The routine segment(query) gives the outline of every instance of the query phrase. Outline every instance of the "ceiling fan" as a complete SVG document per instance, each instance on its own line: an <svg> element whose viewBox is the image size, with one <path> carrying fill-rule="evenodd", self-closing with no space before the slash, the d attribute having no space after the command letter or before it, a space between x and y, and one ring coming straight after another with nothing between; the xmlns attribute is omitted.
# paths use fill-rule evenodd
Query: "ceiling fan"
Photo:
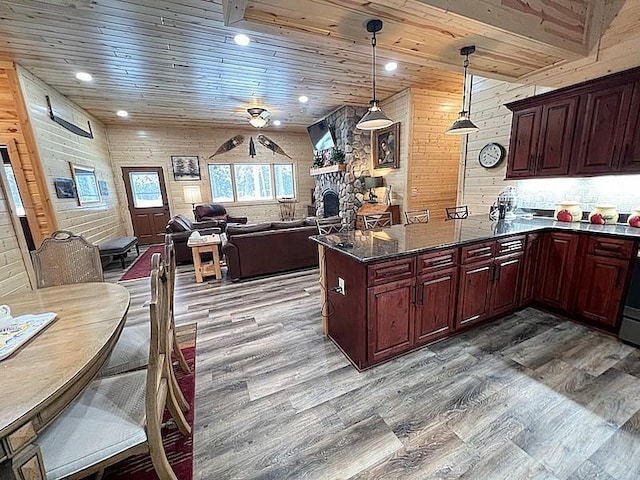
<svg viewBox="0 0 640 480"><path fill-rule="evenodd" d="M249 121L251 125L257 128L261 128L265 126L268 122L270 114L266 109L254 107L247 110L251 117Z"/></svg>

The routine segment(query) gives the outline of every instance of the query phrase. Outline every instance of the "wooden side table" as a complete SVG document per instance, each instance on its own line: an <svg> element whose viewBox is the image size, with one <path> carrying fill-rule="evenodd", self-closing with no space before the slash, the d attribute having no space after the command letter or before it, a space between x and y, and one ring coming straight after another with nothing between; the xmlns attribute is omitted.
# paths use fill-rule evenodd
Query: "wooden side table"
<svg viewBox="0 0 640 480"><path fill-rule="evenodd" d="M221 243L220 235L208 235L203 237L198 241L188 240L187 245L192 248L193 261L195 270L196 282L201 283L204 277L213 275L217 279L221 279L222 277L218 247ZM211 253L214 261L202 263L201 254L207 252Z"/></svg>

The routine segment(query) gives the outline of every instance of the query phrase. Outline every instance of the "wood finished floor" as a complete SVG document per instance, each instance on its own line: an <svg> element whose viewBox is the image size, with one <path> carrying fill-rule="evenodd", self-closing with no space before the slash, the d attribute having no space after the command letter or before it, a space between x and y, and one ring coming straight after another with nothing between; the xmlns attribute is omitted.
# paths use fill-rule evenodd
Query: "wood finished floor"
<svg viewBox="0 0 640 480"><path fill-rule="evenodd" d="M636 480L640 478L640 351L616 340L555 316L530 308L358 374L333 344L321 335L318 272L313 270L235 284L222 280L195 284L191 266L179 266L176 293L176 323L198 322L194 479L455 479ZM129 322L146 321L149 279L124 282L132 294ZM109 281L117 281L122 271L106 271Z"/></svg>

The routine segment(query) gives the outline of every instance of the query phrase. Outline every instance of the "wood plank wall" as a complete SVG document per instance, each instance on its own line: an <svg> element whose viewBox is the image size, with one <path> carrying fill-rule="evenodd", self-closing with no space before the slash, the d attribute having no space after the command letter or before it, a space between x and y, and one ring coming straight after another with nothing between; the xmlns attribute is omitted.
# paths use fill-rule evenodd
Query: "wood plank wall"
<svg viewBox="0 0 640 480"><path fill-rule="evenodd" d="M126 230L116 193L114 174L109 153L107 131L103 124L25 69L18 66L18 77L28 112L41 162L44 168L44 179L59 228L83 235L89 242L96 243L125 234ZM77 199L58 199L55 192L54 181L55 177L72 178L70 163L95 168L96 179L106 182L110 195L103 196L99 204L79 206ZM87 120L90 120L94 139L79 136L67 130L50 119L47 108L46 95L50 97L54 112L58 116L84 129L88 129Z"/></svg>
<svg viewBox="0 0 640 480"><path fill-rule="evenodd" d="M506 181L506 160L498 167L491 169L485 169L478 164L478 152L487 142L499 142L508 149L512 115L504 104L514 100L524 98L556 88L574 84L640 65L640 61L636 53L640 47L640 31L637 27L640 22L640 0L628 0L603 36L598 46L588 58L558 66L523 79L523 85L475 77L473 81L472 100L472 119L481 130L477 133L468 135L468 141L466 154L461 165L460 173L463 177L463 182L461 201L469 205L472 214L486 214L501 189L515 182Z"/></svg>
<svg viewBox="0 0 640 480"><path fill-rule="evenodd" d="M184 202L183 186L200 185L204 203L211 203L211 190L209 184L208 163L291 163L295 165L298 203L296 210L296 218L304 218L308 212L306 207L311 201L311 191L314 187L314 181L309 172L313 159L313 152L307 132L289 132L274 129L258 130L252 127L244 128L231 127L211 128L176 126L125 127L119 126L109 126L108 132L111 155L114 167L118 174L116 189L121 200L121 212L131 230L131 225L121 173L121 167L132 166L162 166L170 204L171 215L182 214L193 220L191 205ZM261 202L224 203L229 214L247 216L250 223L279 220L280 216L279 204L275 201ZM171 155L198 155L201 173L201 181L174 181L171 164ZM237 135L244 135L245 142L229 152L217 155L212 160L208 159L224 142ZM276 143L293 159L273 153L257 141L257 136L260 132ZM252 159L249 155L249 139L253 135L257 156Z"/></svg>
<svg viewBox="0 0 640 480"><path fill-rule="evenodd" d="M462 80L458 94L411 88L411 108L412 112L410 150L410 165L407 181L408 201L406 206L410 209L429 209L433 219L445 219L445 208L456 205L458 182L458 166L460 154L461 139L457 136L444 134L445 130L456 120L461 103Z"/></svg>

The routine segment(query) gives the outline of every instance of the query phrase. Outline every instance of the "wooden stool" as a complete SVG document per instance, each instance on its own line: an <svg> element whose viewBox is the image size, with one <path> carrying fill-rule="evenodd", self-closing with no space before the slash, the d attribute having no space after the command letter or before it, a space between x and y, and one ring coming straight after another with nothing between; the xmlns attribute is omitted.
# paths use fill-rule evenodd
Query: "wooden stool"
<svg viewBox="0 0 640 480"><path fill-rule="evenodd" d="M195 270L196 282L201 283L204 277L213 275L217 279L221 279L222 275L219 256L219 246L221 242L219 235L209 235L201 237L197 240L188 239L187 246L192 248L193 261ZM207 252L211 253L214 261L203 263L201 259L201 254Z"/></svg>

